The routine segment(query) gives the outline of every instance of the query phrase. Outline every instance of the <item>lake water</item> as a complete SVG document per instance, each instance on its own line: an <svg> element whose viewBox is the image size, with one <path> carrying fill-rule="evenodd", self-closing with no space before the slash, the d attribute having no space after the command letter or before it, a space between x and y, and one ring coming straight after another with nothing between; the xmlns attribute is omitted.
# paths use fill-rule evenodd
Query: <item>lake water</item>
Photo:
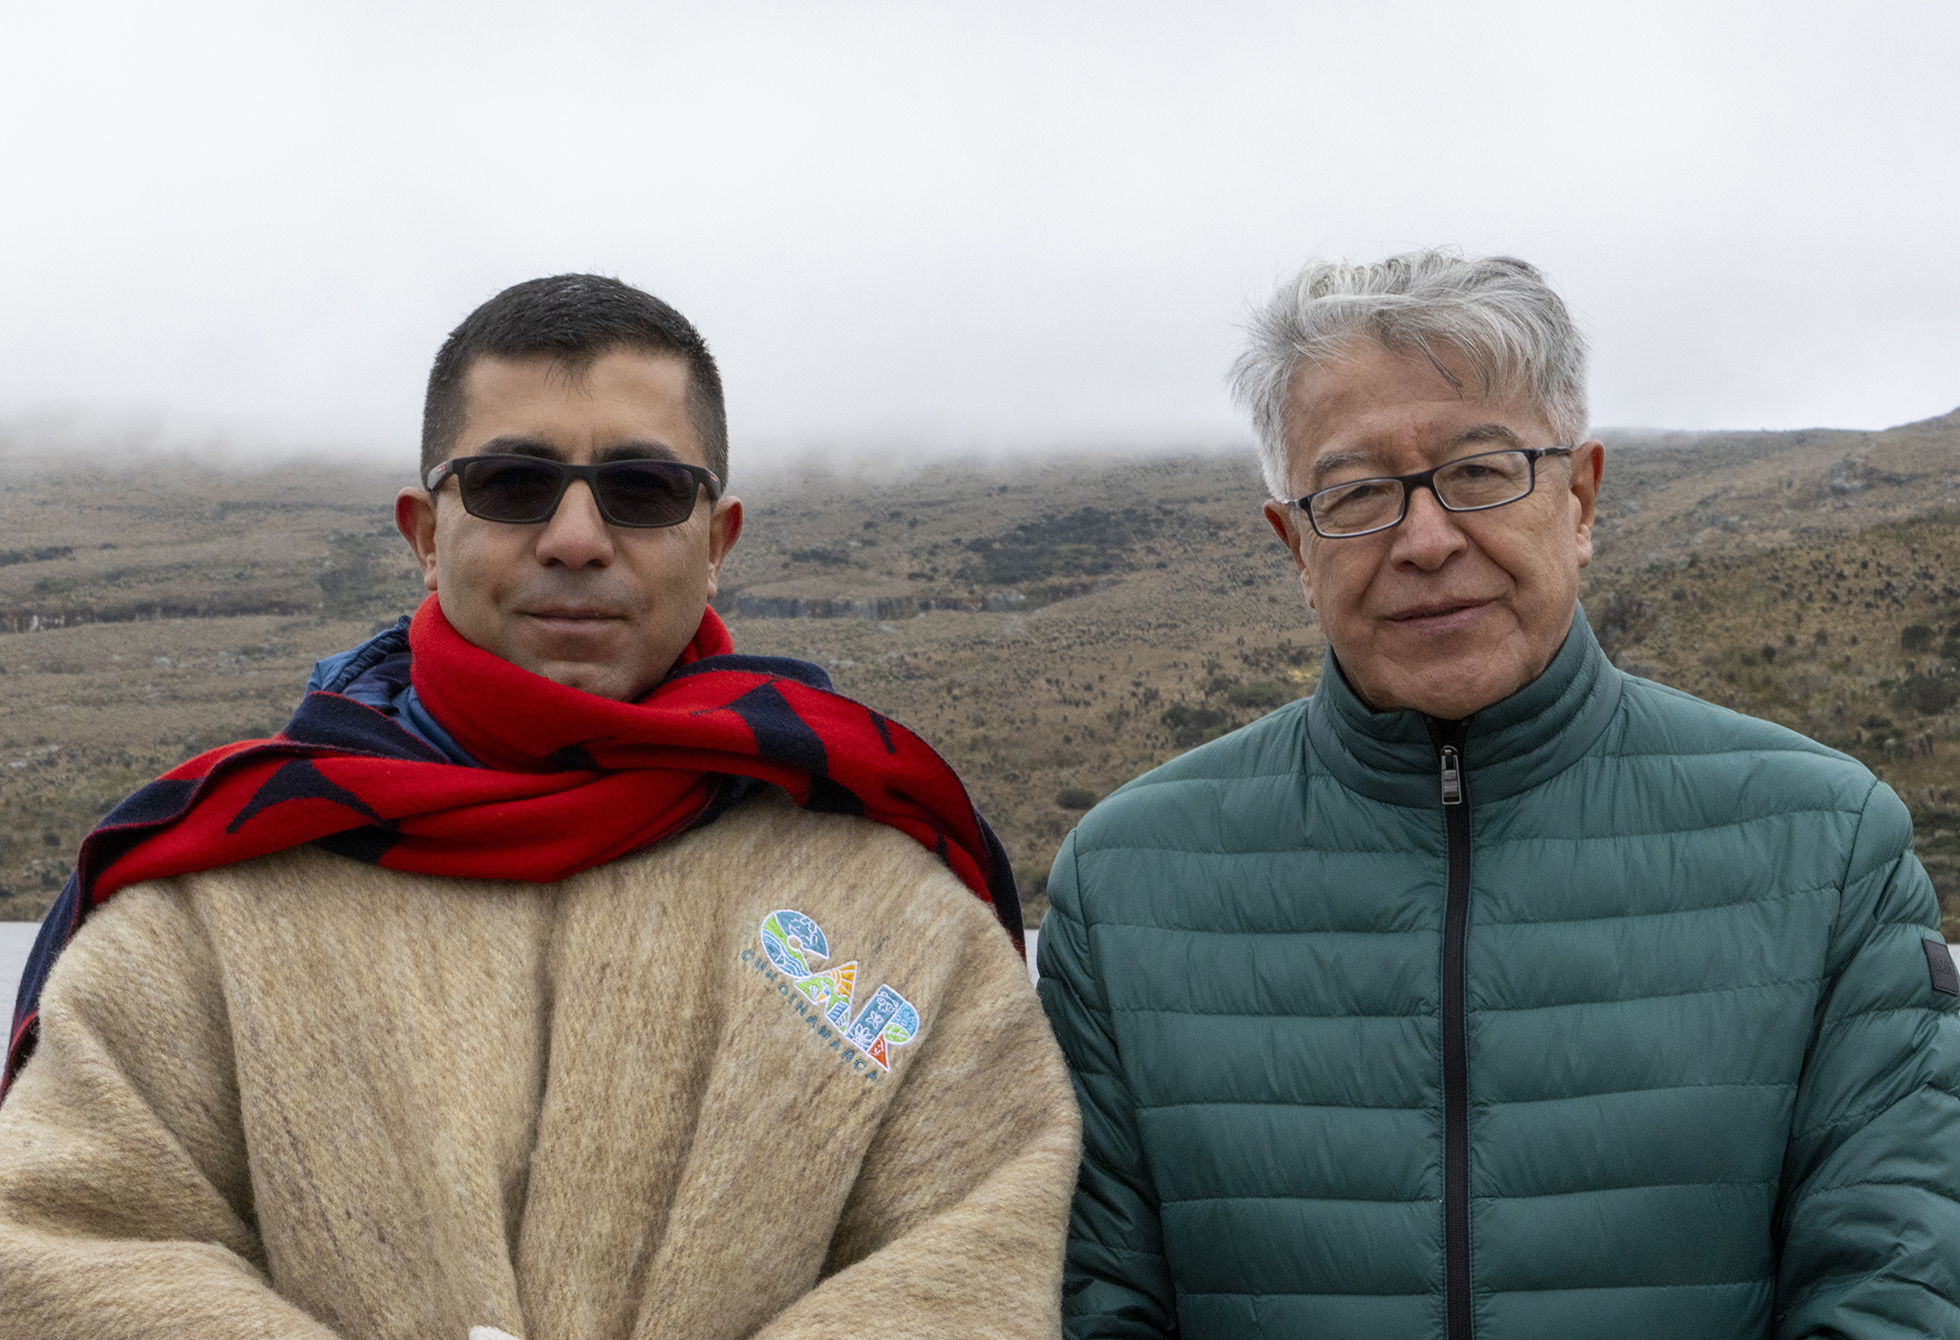
<svg viewBox="0 0 1960 1340"><path fill-rule="evenodd" d="M0 1009L10 1018L19 980L38 928L38 923L0 922L0 991Z"/></svg>

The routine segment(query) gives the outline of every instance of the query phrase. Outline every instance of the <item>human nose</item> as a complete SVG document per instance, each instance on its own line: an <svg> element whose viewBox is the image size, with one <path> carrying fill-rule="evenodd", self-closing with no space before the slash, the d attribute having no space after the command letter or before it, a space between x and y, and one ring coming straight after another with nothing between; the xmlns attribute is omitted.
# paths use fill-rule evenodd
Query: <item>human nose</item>
<svg viewBox="0 0 1960 1340"><path fill-rule="evenodd" d="M1431 487L1418 486L1410 490L1404 519L1395 530L1391 556L1397 563L1407 563L1424 570L1435 570L1453 554L1467 547L1467 540L1452 514L1443 507Z"/></svg>
<svg viewBox="0 0 1960 1340"><path fill-rule="evenodd" d="M614 550L610 529L599 512L594 496L586 480L572 480L535 546L538 561L547 565L557 563L572 569L590 565L605 566L612 561Z"/></svg>

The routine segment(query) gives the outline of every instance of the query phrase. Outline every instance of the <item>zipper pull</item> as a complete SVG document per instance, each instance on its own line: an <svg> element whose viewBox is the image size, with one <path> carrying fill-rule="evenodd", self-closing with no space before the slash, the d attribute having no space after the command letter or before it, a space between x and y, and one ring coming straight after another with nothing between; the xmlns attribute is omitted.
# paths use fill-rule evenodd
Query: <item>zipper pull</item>
<svg viewBox="0 0 1960 1340"><path fill-rule="evenodd" d="M1440 751L1442 803L1446 806L1454 806L1464 803L1458 750L1453 746L1445 745Z"/></svg>

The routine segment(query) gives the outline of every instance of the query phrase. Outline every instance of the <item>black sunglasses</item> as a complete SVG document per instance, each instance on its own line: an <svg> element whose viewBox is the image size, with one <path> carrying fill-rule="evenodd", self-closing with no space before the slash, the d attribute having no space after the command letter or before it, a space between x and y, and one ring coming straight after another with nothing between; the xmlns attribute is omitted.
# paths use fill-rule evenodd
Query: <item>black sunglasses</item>
<svg viewBox="0 0 1960 1340"><path fill-rule="evenodd" d="M591 490L602 518L610 525L635 528L656 528L676 525L692 516L699 489L705 489L711 501L722 496L722 481L705 467L662 459L636 458L589 465L573 465L534 456L489 454L450 458L429 471L424 484L432 496L452 473L458 479L461 504L470 515L490 521L511 524L540 524L550 520L572 480L583 480Z"/></svg>

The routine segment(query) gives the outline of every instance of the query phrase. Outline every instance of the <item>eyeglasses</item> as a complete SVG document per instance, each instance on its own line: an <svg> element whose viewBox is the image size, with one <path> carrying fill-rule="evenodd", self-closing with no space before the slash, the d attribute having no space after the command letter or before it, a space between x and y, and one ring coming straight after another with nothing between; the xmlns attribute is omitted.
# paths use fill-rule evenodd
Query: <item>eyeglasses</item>
<svg viewBox="0 0 1960 1340"><path fill-rule="evenodd" d="M583 480L591 490L602 518L610 525L635 528L669 527L691 517L700 488L713 500L720 498L723 486L717 475L703 467L669 460L638 458L587 465L572 465L541 457L488 454L450 458L428 472L425 483L432 495L452 473L458 479L461 504L470 515L490 521L511 524L539 524L550 520L572 480Z"/></svg>
<svg viewBox="0 0 1960 1340"><path fill-rule="evenodd" d="M1396 477L1375 477L1337 483L1289 503L1305 511L1315 533L1324 538L1352 538L1392 528L1404 521L1412 491L1426 487L1445 510L1456 513L1486 510L1517 502L1534 491L1536 463L1540 457L1572 454L1574 446L1549 448L1528 448L1481 453L1452 460L1429 470Z"/></svg>

